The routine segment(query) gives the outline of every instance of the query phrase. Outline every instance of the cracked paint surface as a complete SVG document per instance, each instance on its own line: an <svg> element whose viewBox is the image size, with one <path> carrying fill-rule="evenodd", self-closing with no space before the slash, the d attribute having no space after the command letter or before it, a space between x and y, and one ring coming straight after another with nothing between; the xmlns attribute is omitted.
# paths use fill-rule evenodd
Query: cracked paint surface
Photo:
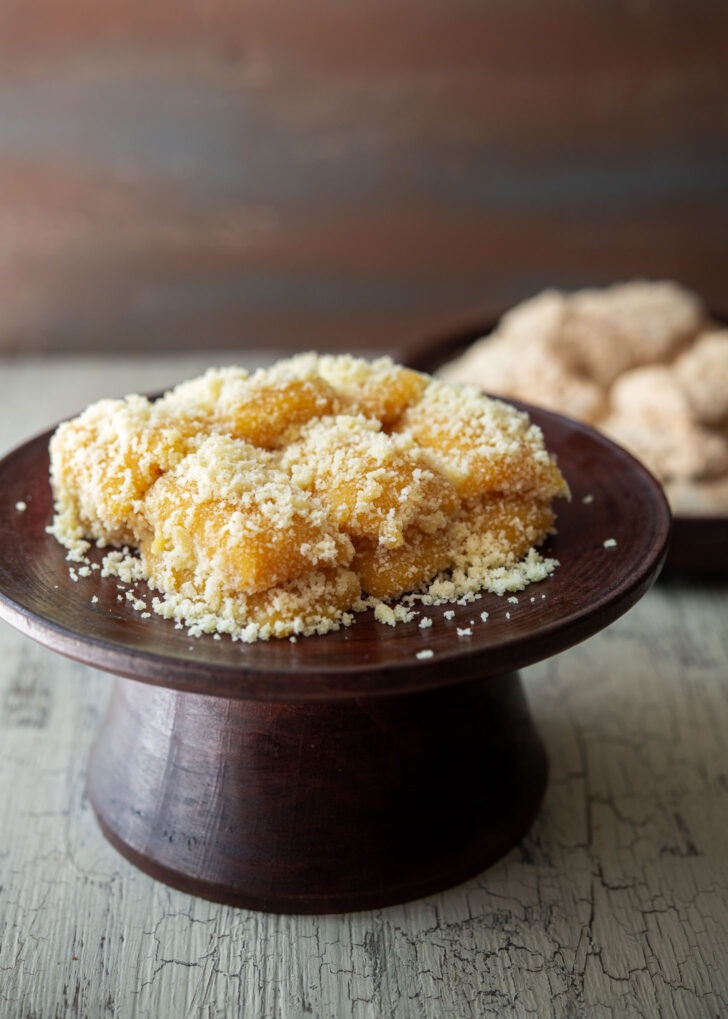
<svg viewBox="0 0 728 1019"><path fill-rule="evenodd" d="M0 624L0 1015L5 1019L53 1019L70 1016L215 1018L236 1014L267 1019L482 1018L494 1016L714 1016L728 1014L728 762L724 744L728 723L728 637L722 624L726 594L672 583L657 587L624 618L586 643L525 672L527 691L550 756L551 774L543 809L527 838L504 859L475 879L438 896L386 909L338 916L298 917L261 914L202 902L157 884L119 858L100 835L83 790L87 753L110 687L108 677L54 656Z"/></svg>

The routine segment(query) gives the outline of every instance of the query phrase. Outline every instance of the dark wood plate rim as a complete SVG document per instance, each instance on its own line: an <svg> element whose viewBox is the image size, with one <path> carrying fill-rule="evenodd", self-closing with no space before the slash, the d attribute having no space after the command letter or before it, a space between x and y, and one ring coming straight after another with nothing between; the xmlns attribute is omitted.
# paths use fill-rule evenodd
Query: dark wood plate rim
<svg viewBox="0 0 728 1019"><path fill-rule="evenodd" d="M670 530L670 513L660 485L632 456L592 429L557 414L520 404L541 427L572 488L573 501L560 503L558 533L542 549L562 563L552 577L517 594L518 603L488 593L474 604L422 609L433 624L421 629L420 618L393 628L375 621L371 612L360 614L352 627L322 636L247 644L209 637L193 638L155 614L145 620L127 602L116 581L94 574L73 582L63 548L45 531L53 515L48 475L48 442L51 430L23 444L0 461L0 616L38 642L64 655L115 674L176 689L227 697L288 701L394 694L444 686L478 676L494 675L518 669L582 641L627 611L651 587L664 562ZM137 596L150 598L146 585L136 585ZM418 659L418 651L433 650L431 658ZM15 509L18 502L27 504L24 513Z"/></svg>

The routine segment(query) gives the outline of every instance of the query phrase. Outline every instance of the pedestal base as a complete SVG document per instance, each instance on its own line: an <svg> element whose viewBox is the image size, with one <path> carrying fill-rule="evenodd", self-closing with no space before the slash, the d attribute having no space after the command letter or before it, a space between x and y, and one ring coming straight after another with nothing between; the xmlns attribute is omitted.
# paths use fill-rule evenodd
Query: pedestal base
<svg viewBox="0 0 728 1019"><path fill-rule="evenodd" d="M122 854L153 877L201 897L264 911L314 913L372 908L420 897L466 880L506 853L529 830L546 784L546 757L530 718L517 672L426 692L398 696L282 704L182 693L125 679L116 679L112 701L93 750L88 777L89 794L103 831Z"/></svg>

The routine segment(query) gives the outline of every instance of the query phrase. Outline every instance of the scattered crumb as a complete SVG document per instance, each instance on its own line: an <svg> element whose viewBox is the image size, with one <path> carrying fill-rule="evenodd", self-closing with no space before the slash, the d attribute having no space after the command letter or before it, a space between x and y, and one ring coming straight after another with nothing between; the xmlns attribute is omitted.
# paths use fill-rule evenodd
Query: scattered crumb
<svg viewBox="0 0 728 1019"><path fill-rule="evenodd" d="M581 500L583 504L590 504L594 502L594 495L592 494L588 494L584 496L583 496L582 500Z"/></svg>
<svg viewBox="0 0 728 1019"><path fill-rule="evenodd" d="M143 612L147 607L146 602L142 599L138 598L132 590L126 590L125 595L126 599L131 603L132 607L135 611Z"/></svg>
<svg viewBox="0 0 728 1019"><path fill-rule="evenodd" d="M444 613L444 618L449 621L450 621L455 617L455 613L454 610L446 610Z"/></svg>
<svg viewBox="0 0 728 1019"><path fill-rule="evenodd" d="M510 620L511 616L510 610L505 613L505 618L509 620Z"/></svg>
<svg viewBox="0 0 728 1019"><path fill-rule="evenodd" d="M487 611L483 611L482 613L481 611L480 617L483 622L487 621L489 617L489 613Z"/></svg>
<svg viewBox="0 0 728 1019"><path fill-rule="evenodd" d="M433 658L435 652L431 649L424 649L416 652L416 658L421 660Z"/></svg>
<svg viewBox="0 0 728 1019"><path fill-rule="evenodd" d="M394 611L392 607L384 602L379 602L376 606L374 611L375 619L380 622L394 627L397 622Z"/></svg>
<svg viewBox="0 0 728 1019"><path fill-rule="evenodd" d="M98 603L99 600L97 595L93 595L91 599L91 602L94 604Z"/></svg>
<svg viewBox="0 0 728 1019"><path fill-rule="evenodd" d="M472 636L472 629L469 627L462 628L457 628L457 634L459 637L468 636Z"/></svg>
<svg viewBox="0 0 728 1019"><path fill-rule="evenodd" d="M27 507L27 503L24 501L18 501L15 505L15 509L20 513L26 512Z"/></svg>
<svg viewBox="0 0 728 1019"><path fill-rule="evenodd" d="M417 613L415 612L405 604L400 602L394 605L395 622L410 622L416 617Z"/></svg>
<svg viewBox="0 0 728 1019"><path fill-rule="evenodd" d="M608 538L603 543L603 548L613 548L617 546L617 541L613 538Z"/></svg>
<svg viewBox="0 0 728 1019"><path fill-rule="evenodd" d="M432 619L424 615L419 622L419 627L423 629L428 628L432 626Z"/></svg>

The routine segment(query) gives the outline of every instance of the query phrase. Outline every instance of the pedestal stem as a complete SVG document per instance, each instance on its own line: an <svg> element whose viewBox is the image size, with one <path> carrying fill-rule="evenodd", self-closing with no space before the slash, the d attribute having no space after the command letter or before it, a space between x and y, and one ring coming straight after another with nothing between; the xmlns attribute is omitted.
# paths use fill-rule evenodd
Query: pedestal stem
<svg viewBox="0 0 728 1019"><path fill-rule="evenodd" d="M464 880L498 859L528 830L540 802L546 782L546 757L530 718L517 672L415 695L280 704L182 693L125 679L116 679L112 700L92 753L88 781L90 798L105 834L127 858L156 878L199 896L251 908L282 912L326 912L375 907L422 896Z"/></svg>

